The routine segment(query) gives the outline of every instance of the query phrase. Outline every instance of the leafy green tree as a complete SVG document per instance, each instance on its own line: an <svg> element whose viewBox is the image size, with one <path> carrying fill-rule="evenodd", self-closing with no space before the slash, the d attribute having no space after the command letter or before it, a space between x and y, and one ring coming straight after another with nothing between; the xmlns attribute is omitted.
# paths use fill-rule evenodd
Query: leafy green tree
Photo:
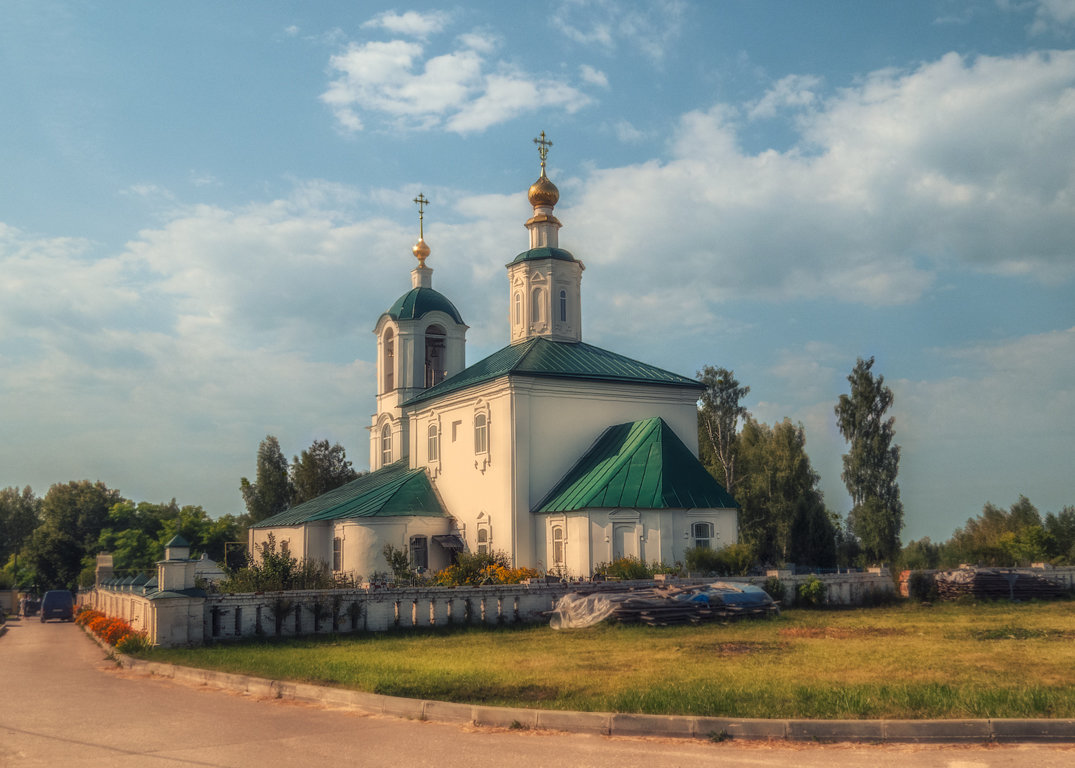
<svg viewBox="0 0 1075 768"><path fill-rule="evenodd" d="M241 478L240 487L250 521L256 523L288 509L291 503L292 489L288 473L288 464L276 437L269 435L259 444L257 454L256 480L252 484L246 477Z"/></svg>
<svg viewBox="0 0 1075 768"><path fill-rule="evenodd" d="M21 491L15 487L10 487L0 490L0 562L6 562L10 556L14 558L13 571L18 568L18 556L40 523L41 500L35 496L29 485Z"/></svg>
<svg viewBox="0 0 1075 768"><path fill-rule="evenodd" d="M740 536L752 547L760 561L772 563L794 562L826 567L836 565L836 533L818 487L820 478L813 469L805 449L806 440L804 428L787 419L771 427L747 416L738 440L739 472L737 499L741 506L739 518Z"/></svg>
<svg viewBox="0 0 1075 768"><path fill-rule="evenodd" d="M698 378L705 386L698 415L700 442L702 447L703 461L707 466L717 466L719 471L712 474L722 480L726 490L734 496L737 482L736 462L738 421L747 417L749 411L740 403L750 390L750 386L743 386L735 379L733 371L720 367L705 366L698 374Z"/></svg>
<svg viewBox="0 0 1075 768"><path fill-rule="evenodd" d="M867 557L874 560L893 560L900 550L900 532L903 526L903 508L896 479L900 456L900 447L894 444L894 418L883 418L895 399L891 390L884 385L884 377L873 373L874 357L867 360L859 358L848 380L851 386L850 395L841 395L835 409L838 428L849 444L849 452L843 456L843 479L854 504L848 518L851 531L858 537Z"/></svg>
<svg viewBox="0 0 1075 768"><path fill-rule="evenodd" d="M1045 518L1044 525L1051 548L1050 555L1056 562L1075 563L1075 506L1066 506L1058 513L1048 513Z"/></svg>
<svg viewBox="0 0 1075 768"><path fill-rule="evenodd" d="M899 560L901 568L911 570L925 570L938 568L941 562L941 547L931 542L930 537L923 537L922 539L911 541L901 551Z"/></svg>
<svg viewBox="0 0 1075 768"><path fill-rule="evenodd" d="M944 547L946 564L957 565L964 562L992 566L1006 566L1025 565L1032 562L1045 560L1055 546L1042 522L1038 511L1025 496L1021 497L1006 511L990 503L984 505L982 513L974 518L970 518L963 527L957 529Z"/></svg>
<svg viewBox="0 0 1075 768"><path fill-rule="evenodd" d="M292 490L291 504L296 505L317 497L355 479L359 476L346 456L344 447L338 443L330 445L328 440L315 440L309 449L302 451L301 456L294 457L290 469L290 479Z"/></svg>

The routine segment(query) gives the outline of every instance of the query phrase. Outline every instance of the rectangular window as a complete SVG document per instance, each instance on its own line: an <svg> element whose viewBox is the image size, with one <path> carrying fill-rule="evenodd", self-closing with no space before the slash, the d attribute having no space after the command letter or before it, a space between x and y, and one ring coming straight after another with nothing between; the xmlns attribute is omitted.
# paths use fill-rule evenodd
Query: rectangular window
<svg viewBox="0 0 1075 768"><path fill-rule="evenodd" d="M427 445L428 459L431 463L439 460L439 431L437 425L430 425L427 432L428 438Z"/></svg>
<svg viewBox="0 0 1075 768"><path fill-rule="evenodd" d="M428 544L426 536L415 536L410 538L410 563L413 568L423 571L428 568Z"/></svg>
<svg viewBox="0 0 1075 768"><path fill-rule="evenodd" d="M478 554L489 554L489 530L485 528L480 528L477 533L477 550Z"/></svg>
<svg viewBox="0 0 1075 768"><path fill-rule="evenodd" d="M697 522L692 524L692 537L694 541L694 546L702 548L710 548L713 529L712 523L704 522Z"/></svg>
<svg viewBox="0 0 1075 768"><path fill-rule="evenodd" d="M333 540L332 570L337 572L342 570L342 539L336 536Z"/></svg>
<svg viewBox="0 0 1075 768"><path fill-rule="evenodd" d="M488 453L488 426L486 414L477 414L474 421L475 435L475 453L480 454Z"/></svg>

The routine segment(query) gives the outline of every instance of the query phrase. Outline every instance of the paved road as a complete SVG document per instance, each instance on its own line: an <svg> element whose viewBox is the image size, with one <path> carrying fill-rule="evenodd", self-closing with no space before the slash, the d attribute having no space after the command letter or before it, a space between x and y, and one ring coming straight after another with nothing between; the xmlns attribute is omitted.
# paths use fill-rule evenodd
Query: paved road
<svg viewBox="0 0 1075 768"><path fill-rule="evenodd" d="M671 767L705 765L839 768L843 766L978 768L1032 765L1045 768L1075 765L1075 747L1041 746L830 746L691 742L484 729L374 717L241 696L128 675L106 660L101 649L72 624L11 622L0 640L0 766L131 767L224 766L228 768L351 765L373 768L380 766L517 766Z"/></svg>

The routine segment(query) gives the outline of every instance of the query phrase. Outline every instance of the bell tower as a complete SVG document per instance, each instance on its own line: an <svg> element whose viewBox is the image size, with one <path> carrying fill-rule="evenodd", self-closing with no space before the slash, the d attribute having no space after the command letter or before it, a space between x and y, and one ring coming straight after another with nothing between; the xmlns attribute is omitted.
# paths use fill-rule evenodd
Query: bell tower
<svg viewBox="0 0 1075 768"><path fill-rule="evenodd" d="M432 251L424 239L424 209L430 202L420 193L414 200L419 210L419 238L411 250L419 264L411 272L412 289L399 298L379 319L374 330L377 340L377 411L372 417L371 434L370 467L375 470L406 457L408 450L408 425L402 414L401 404L465 368L465 336L467 327L452 301L432 288L432 269L425 264Z"/></svg>

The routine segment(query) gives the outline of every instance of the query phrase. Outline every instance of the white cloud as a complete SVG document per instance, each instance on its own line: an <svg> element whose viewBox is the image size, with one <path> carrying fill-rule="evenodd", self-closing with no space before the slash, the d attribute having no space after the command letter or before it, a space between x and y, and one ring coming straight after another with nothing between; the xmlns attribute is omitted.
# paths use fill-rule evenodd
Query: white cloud
<svg viewBox="0 0 1075 768"><path fill-rule="evenodd" d="M881 70L823 100L811 96L812 107L798 116L799 142L786 151L745 152L739 141L745 118L737 108L724 104L682 116L665 159L623 167L594 170L579 183L578 193L562 194L558 215L565 225L560 240L598 265L616 264L616 277L642 285L687 284L704 286L710 301L808 299L890 306L913 303L934 285L938 270L957 267L1025 275L1042 282L1071 279L1075 271L1075 164L1069 142L1075 134L1075 51L1002 58L982 57L968 62L953 54L908 72Z"/></svg>
<svg viewBox="0 0 1075 768"><path fill-rule="evenodd" d="M443 12L419 13L411 10L401 14L392 11L386 11L361 25L365 28L379 28L384 29L394 34L401 34L424 39L433 34L443 31L450 21L451 14Z"/></svg>
<svg viewBox="0 0 1075 768"><path fill-rule="evenodd" d="M533 75L486 59L497 47L496 39L476 31L457 38L458 47L447 53L430 56L422 44L402 40L351 43L344 52L331 57L330 66L339 74L320 98L332 108L341 126L348 131L362 130L365 125L364 114L385 116L395 127L421 130L442 127L461 133L478 132L522 114L551 107L572 113L590 103L590 98L573 86L546 76Z"/></svg>
<svg viewBox="0 0 1075 768"><path fill-rule="evenodd" d="M640 143L648 138L647 133L637 128L631 122L624 120L620 120L612 127L619 141L626 144L635 144Z"/></svg>
<svg viewBox="0 0 1075 768"><path fill-rule="evenodd" d="M686 5L678 0L663 0L638 4L619 3L612 0L563 0L549 14L552 24L561 34L582 45L599 47L609 52L615 51L621 44L636 49L652 61L660 63L669 47L681 34Z"/></svg>
<svg viewBox="0 0 1075 768"><path fill-rule="evenodd" d="M1034 20L1030 28L1031 34L1042 34L1062 28L1075 26L1075 0L1038 0Z"/></svg>
<svg viewBox="0 0 1075 768"><path fill-rule="evenodd" d="M752 119L761 119L774 117L781 110L787 108L799 109L814 106L818 100L817 90L822 82L820 78L810 75L788 75L777 82L756 102L748 107L747 114Z"/></svg>
<svg viewBox="0 0 1075 768"><path fill-rule="evenodd" d="M580 65L580 75L583 81L589 84L605 88L609 87L609 82L606 74L587 64Z"/></svg>

